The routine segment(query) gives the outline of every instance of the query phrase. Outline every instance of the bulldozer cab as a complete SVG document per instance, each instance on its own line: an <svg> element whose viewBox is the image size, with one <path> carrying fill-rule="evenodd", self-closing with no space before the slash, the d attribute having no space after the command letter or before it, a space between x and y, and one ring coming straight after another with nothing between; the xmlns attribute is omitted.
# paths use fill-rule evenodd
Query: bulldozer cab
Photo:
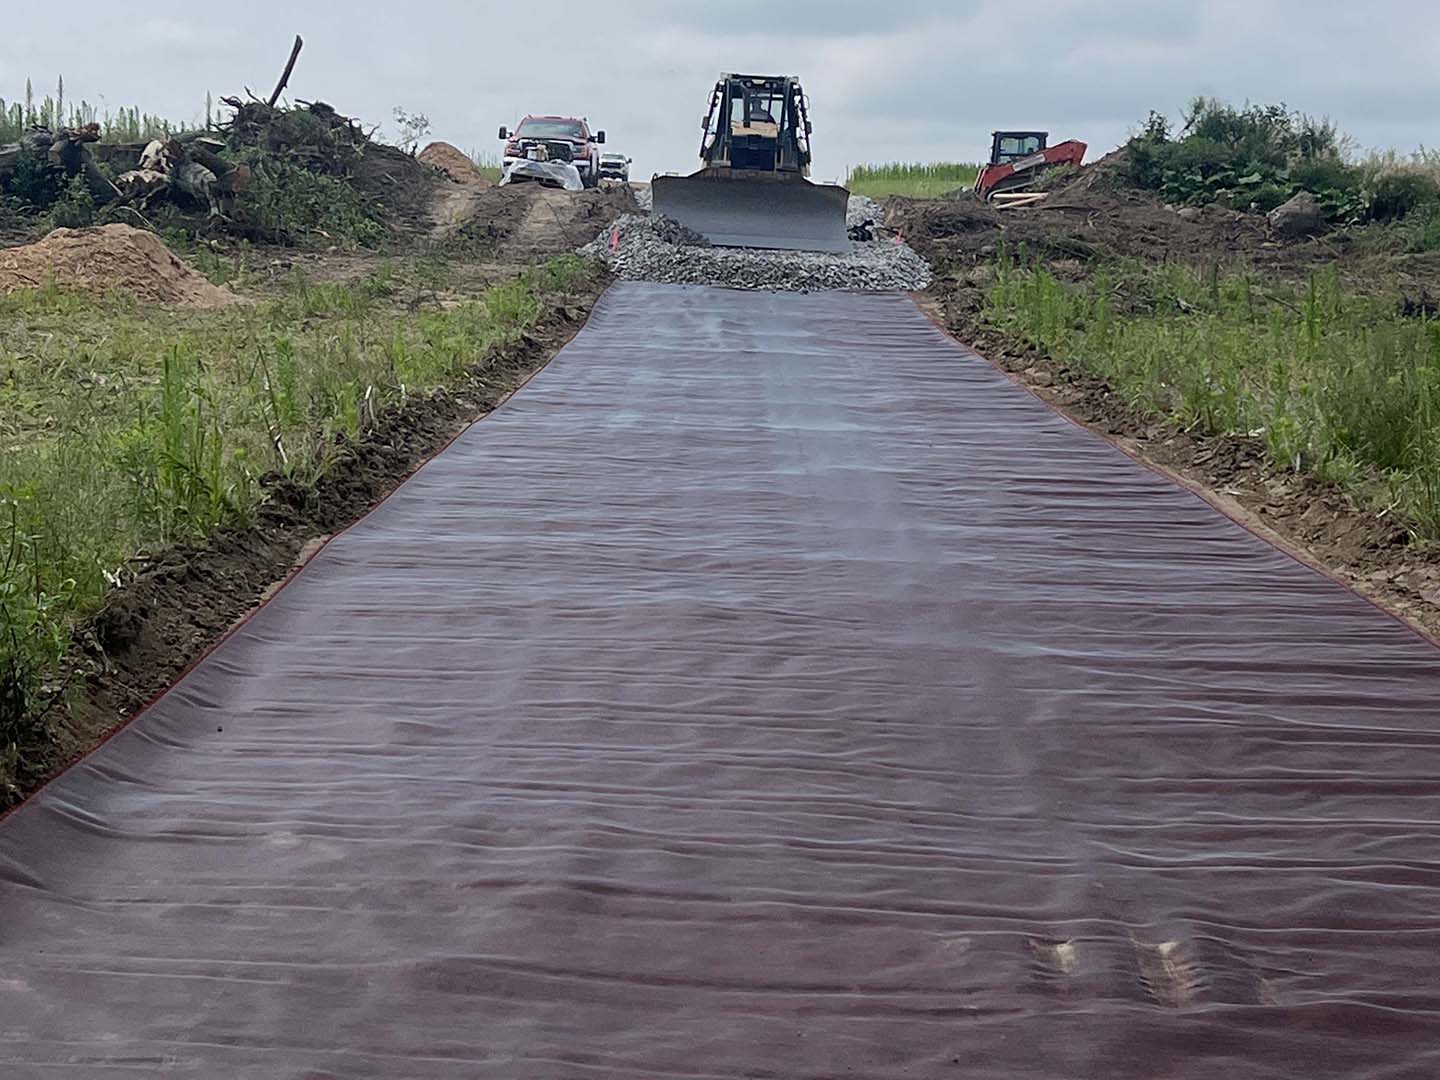
<svg viewBox="0 0 1440 1080"><path fill-rule="evenodd" d="M1048 132L1024 131L1003 131L993 133L992 151L989 164L994 165L1007 165L1047 150Z"/></svg>
<svg viewBox="0 0 1440 1080"><path fill-rule="evenodd" d="M808 173L810 158L809 136L812 129L805 100L797 78L725 74L717 82L706 119L700 155L706 165L746 170Z"/></svg>
<svg viewBox="0 0 1440 1080"><path fill-rule="evenodd" d="M701 170L689 176L656 176L651 185L653 212L688 227L716 245L760 249L846 252L851 248L846 223L849 192L840 185L811 183L811 126L806 99L797 77L724 74L716 82L702 127Z"/></svg>

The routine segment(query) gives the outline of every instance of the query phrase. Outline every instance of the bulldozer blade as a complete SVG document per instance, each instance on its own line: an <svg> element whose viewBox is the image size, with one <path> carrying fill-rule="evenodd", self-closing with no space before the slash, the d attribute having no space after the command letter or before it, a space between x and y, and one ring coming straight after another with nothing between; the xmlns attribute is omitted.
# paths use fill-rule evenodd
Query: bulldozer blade
<svg viewBox="0 0 1440 1080"><path fill-rule="evenodd" d="M846 216L849 193L844 187L814 184L801 177L761 173L703 172L685 177L656 177L652 182L653 212L672 219L702 235L717 246L844 253L849 250Z"/></svg>

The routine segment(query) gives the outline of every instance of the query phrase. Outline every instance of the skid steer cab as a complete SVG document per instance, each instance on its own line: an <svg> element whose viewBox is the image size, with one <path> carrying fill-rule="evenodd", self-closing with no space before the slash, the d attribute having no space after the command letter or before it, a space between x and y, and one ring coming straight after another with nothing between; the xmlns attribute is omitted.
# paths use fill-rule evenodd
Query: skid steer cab
<svg viewBox="0 0 1440 1080"><path fill-rule="evenodd" d="M975 192L986 199L998 193L1032 190L1041 177L1063 166L1078 167L1083 164L1088 145L1073 139L1048 147L1049 132L1041 131L998 131L993 133L990 160L977 176Z"/></svg>

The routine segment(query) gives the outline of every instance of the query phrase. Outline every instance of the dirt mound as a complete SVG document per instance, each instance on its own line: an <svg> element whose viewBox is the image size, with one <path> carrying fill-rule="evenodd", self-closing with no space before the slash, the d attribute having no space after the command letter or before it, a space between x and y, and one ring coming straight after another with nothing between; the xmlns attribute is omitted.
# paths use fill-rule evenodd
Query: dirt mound
<svg viewBox="0 0 1440 1080"><path fill-rule="evenodd" d="M491 184L490 180L469 157L453 145L443 142L432 142L417 156L420 162L440 170L457 183L487 187Z"/></svg>
<svg viewBox="0 0 1440 1080"><path fill-rule="evenodd" d="M468 196L462 205L443 204L443 211L437 207L432 235L435 240L455 242L490 254L500 262L530 263L574 251L588 243L623 214L636 212L634 193L628 185L614 185L578 192L569 192L528 183L480 190L465 188L452 189Z"/></svg>
<svg viewBox="0 0 1440 1080"><path fill-rule="evenodd" d="M116 291L150 302L206 309L218 309L248 302L227 289L216 286L170 252L156 235L120 223L96 228L56 230L36 244L0 250L0 293L54 284L96 291Z"/></svg>
<svg viewBox="0 0 1440 1080"><path fill-rule="evenodd" d="M1077 197L1087 192L1117 193L1132 190L1124 174L1129 161L1129 150L1122 147L1094 161L1084 165L1072 174L1059 180L1051 189L1052 197L1063 195Z"/></svg>
<svg viewBox="0 0 1440 1080"><path fill-rule="evenodd" d="M1149 194L1116 183L1114 173L1098 164L1056 190L1043 202L1020 209L997 209L969 194L938 200L889 199L885 224L900 233L937 268L953 265L970 266L993 259L1002 244L1017 259L1078 259L1084 262L1114 257L1202 263L1225 261L1291 265L1301 270L1328 253L1322 248L1271 244L1265 218L1212 207L1184 217Z"/></svg>

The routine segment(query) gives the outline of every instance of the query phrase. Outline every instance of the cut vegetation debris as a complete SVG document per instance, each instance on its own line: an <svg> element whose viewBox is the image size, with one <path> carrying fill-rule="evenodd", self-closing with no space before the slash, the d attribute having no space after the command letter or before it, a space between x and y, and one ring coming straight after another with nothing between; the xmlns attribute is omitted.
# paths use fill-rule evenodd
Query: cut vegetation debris
<svg viewBox="0 0 1440 1080"><path fill-rule="evenodd" d="M16 144L0 147L0 194L15 208L30 211L38 225L78 226L120 220L209 237L230 237L275 244L323 243L373 247L424 230L426 210L445 174L398 149L373 142L356 121L319 102L293 108L273 108L263 102L224 99L234 114L204 131L183 133L149 142L102 143L98 128L30 130Z"/></svg>

